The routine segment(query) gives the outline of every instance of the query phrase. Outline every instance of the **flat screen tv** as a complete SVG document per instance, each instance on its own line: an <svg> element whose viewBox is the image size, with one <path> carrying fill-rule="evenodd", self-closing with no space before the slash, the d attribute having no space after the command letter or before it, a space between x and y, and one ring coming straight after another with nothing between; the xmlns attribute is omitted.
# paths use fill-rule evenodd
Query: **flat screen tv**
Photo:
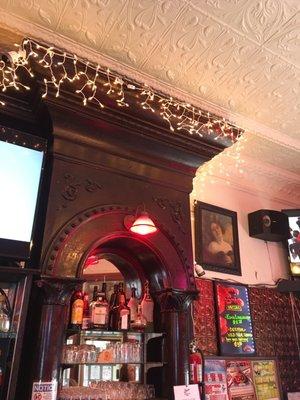
<svg viewBox="0 0 300 400"><path fill-rule="evenodd" d="M290 233L290 238L287 240L288 256L290 267L290 272L292 276L300 276L300 209L292 209L288 210L282 210L288 217Z"/></svg>
<svg viewBox="0 0 300 400"><path fill-rule="evenodd" d="M42 138L37 137L19 132L8 128L0 127L0 257L18 260L25 260L29 259L32 245L32 238L38 198L46 148L46 141Z"/></svg>

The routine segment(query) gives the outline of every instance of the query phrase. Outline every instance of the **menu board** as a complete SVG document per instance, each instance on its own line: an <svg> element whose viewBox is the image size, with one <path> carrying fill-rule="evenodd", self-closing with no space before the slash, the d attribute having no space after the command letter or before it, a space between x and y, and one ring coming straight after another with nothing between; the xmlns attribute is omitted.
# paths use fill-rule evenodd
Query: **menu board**
<svg viewBox="0 0 300 400"><path fill-rule="evenodd" d="M205 360L204 372L205 394L205 400L227 400L228 398L227 386L226 375L226 360L215 360L217 359L212 360Z"/></svg>
<svg viewBox="0 0 300 400"><path fill-rule="evenodd" d="M227 381L228 389L230 400L256 400L255 389L253 384L252 375L251 361L245 360L235 360L233 361L227 361Z"/></svg>
<svg viewBox="0 0 300 400"><path fill-rule="evenodd" d="M255 384L257 399L260 400L280 400L280 395L278 385L277 376L276 365L274 360L265 360L263 361L253 361L252 364L254 384Z"/></svg>
<svg viewBox="0 0 300 400"><path fill-rule="evenodd" d="M227 284L220 283L215 283L218 311L219 343L220 355L251 355L255 354L255 349L249 303L248 292L247 286Z"/></svg>

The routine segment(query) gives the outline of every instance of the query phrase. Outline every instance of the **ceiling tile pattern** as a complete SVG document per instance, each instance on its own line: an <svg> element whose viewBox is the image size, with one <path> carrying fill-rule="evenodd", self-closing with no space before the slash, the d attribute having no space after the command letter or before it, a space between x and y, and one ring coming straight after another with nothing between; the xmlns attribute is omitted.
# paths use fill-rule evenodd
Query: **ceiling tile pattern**
<svg viewBox="0 0 300 400"><path fill-rule="evenodd" d="M140 71L145 77L149 77L191 95L207 104L217 105L226 117L237 116L238 121L245 121L245 127L254 125L250 121L256 121L271 132L276 132L276 140L272 141L257 135L250 135L242 155L249 159L265 161L268 165L285 169L289 175L286 184L284 174L272 186L289 187L285 193L291 193L293 187L299 188L299 181L293 186L292 180L300 170L299 144L300 108L300 0L0 0L0 12L17 19L27 26L27 35L37 30L44 32L43 37L57 37L56 44L67 39L77 46L81 46L132 71ZM261 166L247 175L254 181L255 174L263 175ZM279 141L293 143L297 145L280 145ZM278 133L282 139L278 141Z"/></svg>
<svg viewBox="0 0 300 400"><path fill-rule="evenodd" d="M272 128L294 137L299 136L300 115L299 89L300 81L300 1L294 0L114 0L1 0L0 6L7 11L89 47L118 61L218 105L238 114L244 115Z"/></svg>

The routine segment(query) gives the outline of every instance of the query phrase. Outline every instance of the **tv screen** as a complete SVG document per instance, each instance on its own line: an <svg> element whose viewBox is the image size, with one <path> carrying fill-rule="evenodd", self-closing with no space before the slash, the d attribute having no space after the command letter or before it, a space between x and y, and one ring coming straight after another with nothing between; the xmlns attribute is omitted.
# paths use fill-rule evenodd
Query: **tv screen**
<svg viewBox="0 0 300 400"><path fill-rule="evenodd" d="M46 143L43 139L11 130L7 128L2 128L0 139L0 257L5 258L13 258L19 260L29 258L35 217L45 151Z"/></svg>
<svg viewBox="0 0 300 400"><path fill-rule="evenodd" d="M296 209L292 210L282 210L288 217L290 233L290 237L287 242L288 254L289 261L290 265L290 271L293 276L300 276L300 209Z"/></svg>

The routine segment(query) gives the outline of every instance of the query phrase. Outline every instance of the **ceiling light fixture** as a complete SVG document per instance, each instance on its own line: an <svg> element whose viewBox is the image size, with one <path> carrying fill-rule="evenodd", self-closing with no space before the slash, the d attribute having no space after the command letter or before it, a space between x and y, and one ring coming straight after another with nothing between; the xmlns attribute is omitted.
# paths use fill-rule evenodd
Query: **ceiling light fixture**
<svg viewBox="0 0 300 400"><path fill-rule="evenodd" d="M125 216L124 221L124 225L130 232L135 233L139 235L145 236L146 235L152 234L158 231L158 229L153 221L145 210L145 205L143 211L138 211L140 206L138 206L136 212L135 216L133 215L129 215Z"/></svg>

